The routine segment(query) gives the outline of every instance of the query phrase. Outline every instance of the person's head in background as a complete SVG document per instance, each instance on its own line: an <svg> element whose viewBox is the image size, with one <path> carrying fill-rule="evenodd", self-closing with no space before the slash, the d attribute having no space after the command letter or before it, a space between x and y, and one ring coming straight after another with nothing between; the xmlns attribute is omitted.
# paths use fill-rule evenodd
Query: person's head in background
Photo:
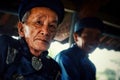
<svg viewBox="0 0 120 80"><path fill-rule="evenodd" d="M78 47L79 47L87 53L90 53L94 51L99 44L99 42L100 36L104 29L104 25L102 21L99 19L95 17L87 17L85 18L84 18L80 20L77 21L74 28L74 35L73 33L74 40Z"/></svg>
<svg viewBox="0 0 120 80"><path fill-rule="evenodd" d="M20 36L21 37L25 40L29 48L31 53L35 56L39 56L40 54L48 49L56 33L58 25L62 22L64 15L64 9L63 4L59 1L61 0L23 0L20 5L18 13L19 14L18 31L18 32Z"/></svg>

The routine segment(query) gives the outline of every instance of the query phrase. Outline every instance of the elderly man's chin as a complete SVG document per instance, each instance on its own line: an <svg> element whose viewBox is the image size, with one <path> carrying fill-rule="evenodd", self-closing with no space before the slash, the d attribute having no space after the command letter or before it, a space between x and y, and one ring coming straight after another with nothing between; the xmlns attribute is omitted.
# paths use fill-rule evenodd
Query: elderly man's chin
<svg viewBox="0 0 120 80"><path fill-rule="evenodd" d="M50 44L46 43L35 43L34 45L36 50L37 50L40 51L38 50L42 51L46 51L49 47Z"/></svg>

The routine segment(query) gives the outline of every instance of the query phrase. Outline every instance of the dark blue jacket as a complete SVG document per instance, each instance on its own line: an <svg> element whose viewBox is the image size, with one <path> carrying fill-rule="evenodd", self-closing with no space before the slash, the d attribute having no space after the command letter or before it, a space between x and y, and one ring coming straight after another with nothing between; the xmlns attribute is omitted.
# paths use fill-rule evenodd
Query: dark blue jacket
<svg viewBox="0 0 120 80"><path fill-rule="evenodd" d="M5 36L0 36L0 80L59 80L60 78L60 69L58 64L51 58L47 55L48 53L46 50L40 57L41 61L43 65L41 69L39 70L38 71L33 68L31 59L33 56L30 52L25 41L23 40L25 39L21 39L17 40L12 38L13 37Z"/></svg>
<svg viewBox="0 0 120 80"><path fill-rule="evenodd" d="M77 48L79 47L75 45L70 48L66 50L61 51L55 58L55 59L61 67L62 71L62 80L97 80L95 79L96 75L95 77L96 71L96 69L93 63L88 59L88 55L83 51L79 48Z"/></svg>

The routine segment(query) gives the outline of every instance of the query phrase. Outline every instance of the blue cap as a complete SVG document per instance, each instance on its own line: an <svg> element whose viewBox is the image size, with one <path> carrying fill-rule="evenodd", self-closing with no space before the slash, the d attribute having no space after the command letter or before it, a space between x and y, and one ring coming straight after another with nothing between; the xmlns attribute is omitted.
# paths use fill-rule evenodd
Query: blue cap
<svg viewBox="0 0 120 80"><path fill-rule="evenodd" d="M79 20L75 23L74 32L76 32L83 28L96 28L100 30L102 32L104 32L104 25L102 21L98 18L96 17L87 17Z"/></svg>
<svg viewBox="0 0 120 80"><path fill-rule="evenodd" d="M61 1L59 0L22 0L21 4L19 6L18 12L19 20L22 21L22 19L25 13L29 10L35 7L45 7L49 8L57 13L58 17L58 23L60 24L62 21L64 17L64 12L65 14L64 9L64 7Z"/></svg>

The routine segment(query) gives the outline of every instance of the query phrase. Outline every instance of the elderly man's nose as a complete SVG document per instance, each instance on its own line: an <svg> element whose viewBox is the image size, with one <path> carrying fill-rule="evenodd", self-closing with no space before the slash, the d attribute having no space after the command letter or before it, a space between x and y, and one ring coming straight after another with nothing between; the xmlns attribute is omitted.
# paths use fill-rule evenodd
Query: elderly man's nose
<svg viewBox="0 0 120 80"><path fill-rule="evenodd" d="M44 35L49 35L49 32L48 27L44 26L43 28L42 26L41 34Z"/></svg>

